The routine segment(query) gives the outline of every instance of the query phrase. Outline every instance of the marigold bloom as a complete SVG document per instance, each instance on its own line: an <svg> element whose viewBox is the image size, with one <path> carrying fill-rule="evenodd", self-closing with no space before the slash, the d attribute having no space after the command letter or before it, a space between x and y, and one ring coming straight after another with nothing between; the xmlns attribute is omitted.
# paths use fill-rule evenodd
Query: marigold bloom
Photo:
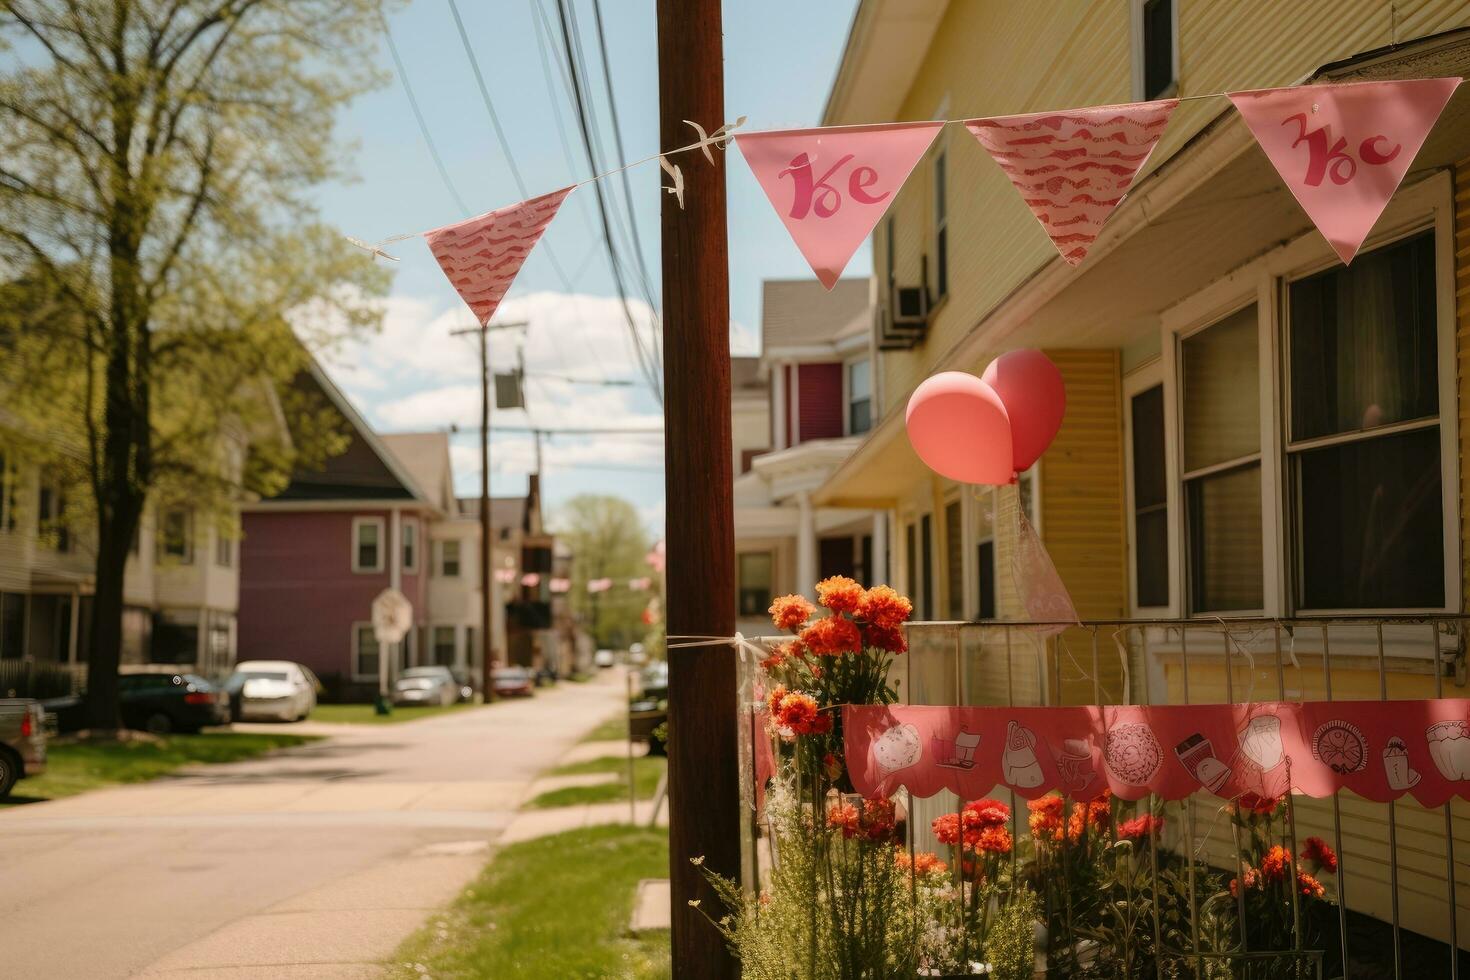
<svg viewBox="0 0 1470 980"><path fill-rule="evenodd" d="M1013 838L1009 831L1003 826L990 826L981 831L979 838L975 845L978 850L985 853L1006 854L1011 852L1013 845Z"/></svg>
<svg viewBox="0 0 1470 980"><path fill-rule="evenodd" d="M1233 815L1260 816L1272 816L1281 802L1281 798L1269 798L1250 793L1242 795L1236 802L1228 805L1229 812Z"/></svg>
<svg viewBox="0 0 1470 980"><path fill-rule="evenodd" d="M1002 825L1009 821L1011 814L1010 808L1002 802L989 798L968 802L963 809L968 826L972 818L981 827L995 826Z"/></svg>
<svg viewBox="0 0 1470 980"><path fill-rule="evenodd" d="M1322 899L1325 894L1325 888L1318 879L1304 871L1299 871L1297 877L1298 886L1303 897Z"/></svg>
<svg viewBox="0 0 1470 980"><path fill-rule="evenodd" d="M834 612L852 613L856 611L865 594L863 588L853 579L841 575L829 577L817 583L816 588L819 603Z"/></svg>
<svg viewBox="0 0 1470 980"><path fill-rule="evenodd" d="M1054 794L1049 794L1027 802L1027 809L1033 814L1043 814L1053 816L1060 816L1064 802L1061 796Z"/></svg>
<svg viewBox="0 0 1470 980"><path fill-rule="evenodd" d="M958 814L948 813L934 819L931 823L931 831L940 843L952 846L959 843L960 837L960 818Z"/></svg>
<svg viewBox="0 0 1470 980"><path fill-rule="evenodd" d="M763 670L768 672L781 666L786 660L785 656L778 650L765 659L759 662L759 667Z"/></svg>
<svg viewBox="0 0 1470 980"><path fill-rule="evenodd" d="M888 629L895 629L907 620L911 614L913 609L911 601L887 585L877 585L867 590L860 601L855 614L857 618L869 624Z"/></svg>
<svg viewBox="0 0 1470 980"><path fill-rule="evenodd" d="M947 873L947 864L932 852L917 852L911 857L908 852L899 847L896 851L895 860L898 866L905 871L911 870L919 876Z"/></svg>
<svg viewBox="0 0 1470 980"><path fill-rule="evenodd" d="M802 595L786 595L775 599L769 608L773 623L780 630L796 630L808 621L815 612L815 606Z"/></svg>
<svg viewBox="0 0 1470 980"><path fill-rule="evenodd" d="M1273 845L1262 859L1260 866L1261 878L1266 882L1280 882L1287 880L1287 872L1290 859L1290 855L1286 848L1280 845Z"/></svg>
<svg viewBox="0 0 1470 980"><path fill-rule="evenodd" d="M1338 857L1328 844L1320 837L1308 837L1305 842L1301 852L1302 859L1329 873L1336 873L1338 866Z"/></svg>
<svg viewBox="0 0 1470 980"><path fill-rule="evenodd" d="M775 714L777 724L799 735L823 733L831 728L831 718L824 718L813 698L801 692L787 693L781 700Z"/></svg>
<svg viewBox="0 0 1470 980"><path fill-rule="evenodd" d="M840 829L844 837L849 839L858 833L861 818L858 809L853 804L846 802L839 802L829 807L827 814L827 824L829 828Z"/></svg>
<svg viewBox="0 0 1470 980"><path fill-rule="evenodd" d="M839 614L835 613L830 616L819 619L807 626L802 632L800 638L805 647L818 656L836 656L848 653L855 653L861 648L861 637L855 624Z"/></svg>
<svg viewBox="0 0 1470 980"><path fill-rule="evenodd" d="M1165 821L1150 814L1146 814L1121 823L1118 828L1118 838L1136 841L1141 839L1158 836L1162 832Z"/></svg>
<svg viewBox="0 0 1470 980"><path fill-rule="evenodd" d="M1251 889L1256 887L1258 883L1258 876L1254 869L1247 868L1244 872L1244 888ZM1230 894L1234 897L1238 897L1239 893L1240 885L1239 879L1232 879L1229 885Z"/></svg>
<svg viewBox="0 0 1470 980"><path fill-rule="evenodd" d="M767 700L767 705L770 717L775 720L779 712L781 702L789 692L784 685L777 685L769 694Z"/></svg>
<svg viewBox="0 0 1470 980"><path fill-rule="evenodd" d="M866 624L861 627L862 643L864 647L874 648L896 654L906 653L907 649L907 644L905 636L902 630L896 627L882 627L871 624Z"/></svg>

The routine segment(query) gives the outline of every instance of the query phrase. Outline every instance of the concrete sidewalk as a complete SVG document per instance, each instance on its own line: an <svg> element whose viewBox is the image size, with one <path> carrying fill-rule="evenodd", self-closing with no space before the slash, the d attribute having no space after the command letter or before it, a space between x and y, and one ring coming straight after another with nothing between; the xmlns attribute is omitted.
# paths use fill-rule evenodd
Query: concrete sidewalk
<svg viewBox="0 0 1470 980"><path fill-rule="evenodd" d="M611 677L605 683L563 684L527 699L401 725L357 726L332 738L249 762L192 769L161 780L0 811L0 916L6 923L5 975L108 980L130 976L246 979L377 977L380 963L479 873L493 843L523 815L516 813L539 774L557 763L584 733L623 706L623 680Z"/></svg>

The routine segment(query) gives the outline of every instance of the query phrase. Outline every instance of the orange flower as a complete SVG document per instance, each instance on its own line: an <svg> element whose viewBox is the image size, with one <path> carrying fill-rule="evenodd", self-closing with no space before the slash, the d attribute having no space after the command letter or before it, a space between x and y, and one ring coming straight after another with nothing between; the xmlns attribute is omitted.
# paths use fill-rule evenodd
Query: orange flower
<svg viewBox="0 0 1470 980"><path fill-rule="evenodd" d="M800 638L805 647L816 655L833 656L857 652L861 646L861 637L855 624L839 614L835 614L819 619L809 625L802 631Z"/></svg>
<svg viewBox="0 0 1470 980"><path fill-rule="evenodd" d="M917 852L912 857L900 847L896 850L895 857L896 864L904 871L912 870L917 875L943 874L947 872L947 864L931 852Z"/></svg>
<svg viewBox="0 0 1470 980"><path fill-rule="evenodd" d="M782 665L785 661L785 656L778 650L765 659L759 662L760 669L768 672Z"/></svg>
<svg viewBox="0 0 1470 980"><path fill-rule="evenodd" d="M1316 866L1314 870L1323 870L1329 873L1336 873L1338 866L1338 860L1337 856L1330 846L1322 839L1318 837L1308 837L1305 842L1301 854L1303 860Z"/></svg>
<svg viewBox="0 0 1470 980"><path fill-rule="evenodd" d="M905 653L907 649L906 639L902 630L895 627L882 627L871 624L866 624L861 628L863 646L898 654Z"/></svg>
<svg viewBox="0 0 1470 980"><path fill-rule="evenodd" d="M799 692L785 694L777 707L776 716L778 724L798 734L809 733L820 715L817 704L812 697Z"/></svg>
<svg viewBox="0 0 1470 980"><path fill-rule="evenodd" d="M1301 896L1320 899L1324 897L1325 893L1324 887L1319 880L1312 875L1300 870L1296 876Z"/></svg>
<svg viewBox="0 0 1470 980"><path fill-rule="evenodd" d="M815 606L802 595L786 595L775 599L768 610L776 627L783 630L796 630L808 621L815 611Z"/></svg>
<svg viewBox="0 0 1470 980"><path fill-rule="evenodd" d="M1156 836L1162 832L1165 821L1150 814L1146 814L1121 823L1118 829L1118 838L1136 841L1142 839Z"/></svg>
<svg viewBox="0 0 1470 980"><path fill-rule="evenodd" d="M912 612L912 602L887 585L878 585L869 589L864 593L856 611L856 617L869 624L888 629L896 628L906 621Z"/></svg>
<svg viewBox="0 0 1470 980"><path fill-rule="evenodd" d="M1262 859L1260 869L1262 879L1267 882L1278 882L1286 880L1290 855L1287 849L1280 845L1273 845Z"/></svg>
<svg viewBox="0 0 1470 980"><path fill-rule="evenodd" d="M1061 796L1053 794L1049 794L1027 802L1027 808L1033 814L1044 814L1050 816L1060 816L1064 802Z"/></svg>
<svg viewBox="0 0 1470 980"><path fill-rule="evenodd" d="M963 809L965 814L967 826L973 823L981 827L1000 826L1009 821L1011 815L1010 808L1002 802L989 798L968 802Z"/></svg>
<svg viewBox="0 0 1470 980"><path fill-rule="evenodd" d="M774 721L779 713L781 701L787 696L788 692L784 685L777 685L770 693L767 700L768 713Z"/></svg>
<svg viewBox="0 0 1470 980"><path fill-rule="evenodd" d="M819 603L834 612L851 613L856 611L865 594L863 588L853 579L841 575L829 577L817 583L816 588Z"/></svg>
<svg viewBox="0 0 1470 980"><path fill-rule="evenodd" d="M858 833L861 818L858 810L852 803L840 802L829 807L827 814L827 824L829 828L840 829L844 837L850 839Z"/></svg>
<svg viewBox="0 0 1470 980"><path fill-rule="evenodd" d="M1256 887L1258 883L1258 877L1254 869L1247 868L1244 872L1244 888L1251 889ZM1238 897L1239 894L1240 884L1238 879L1232 879L1229 885L1229 889L1232 897Z"/></svg>
<svg viewBox="0 0 1470 980"><path fill-rule="evenodd" d="M836 803L828 809L827 824L830 828L840 829L845 840L861 836L873 841L879 841L889 837L895 826L895 811L893 801L886 799L870 799L863 802L861 810L854 804L845 801Z"/></svg>
<svg viewBox="0 0 1470 980"><path fill-rule="evenodd" d="M992 826L986 828L980 833L976 848L983 853L1007 854L1011 852L1013 845L1013 840L1009 831L1003 826Z"/></svg>

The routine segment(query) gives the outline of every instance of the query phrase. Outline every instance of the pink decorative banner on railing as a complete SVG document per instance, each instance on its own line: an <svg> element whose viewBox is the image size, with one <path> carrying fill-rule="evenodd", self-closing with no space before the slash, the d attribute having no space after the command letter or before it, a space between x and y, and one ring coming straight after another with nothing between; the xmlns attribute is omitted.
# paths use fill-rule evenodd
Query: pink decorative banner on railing
<svg viewBox="0 0 1470 980"><path fill-rule="evenodd" d="M1107 789L1130 801L1152 793L1174 801L1203 790L1225 799L1275 798L1291 790L1312 797L1326 797L1343 788L1380 803L1410 794L1423 806L1438 806L1457 796L1470 800L1470 699L1399 701L1267 702L1244 704L1141 706L1025 707L851 706L844 708L845 757L855 789L867 796L890 795L901 786L922 798L946 789L973 801L1003 784L1032 799L1056 789L1077 800L1091 800Z"/></svg>
<svg viewBox="0 0 1470 980"><path fill-rule="evenodd" d="M737 134L734 140L765 193L820 281L831 290L852 256L886 212L900 188L945 122L936 121Z"/></svg>
<svg viewBox="0 0 1470 980"><path fill-rule="evenodd" d="M573 187L568 187L423 234L430 249L448 279L482 325L489 321L526 260Z"/></svg>
<svg viewBox="0 0 1470 980"><path fill-rule="evenodd" d="M1121 201L1163 133L1178 100L1157 101L1052 112L973 119L964 124L1011 181L1063 257L1072 266L1082 262L1110 214Z"/></svg>
<svg viewBox="0 0 1470 980"><path fill-rule="evenodd" d="M1392 197L1461 78L1434 78L1412 80L1304 86L1230 93L1229 97L1290 191L1345 264L1351 261Z"/></svg>

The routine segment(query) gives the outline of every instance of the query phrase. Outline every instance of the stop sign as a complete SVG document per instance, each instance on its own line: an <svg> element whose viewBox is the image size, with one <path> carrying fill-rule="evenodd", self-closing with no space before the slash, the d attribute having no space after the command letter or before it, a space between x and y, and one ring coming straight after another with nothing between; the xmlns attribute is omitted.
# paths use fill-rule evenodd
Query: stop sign
<svg viewBox="0 0 1470 980"><path fill-rule="evenodd" d="M380 644L391 644L400 642L413 626L413 611L411 603L399 590L388 588L383 591L374 599L371 609L371 617L376 639Z"/></svg>

